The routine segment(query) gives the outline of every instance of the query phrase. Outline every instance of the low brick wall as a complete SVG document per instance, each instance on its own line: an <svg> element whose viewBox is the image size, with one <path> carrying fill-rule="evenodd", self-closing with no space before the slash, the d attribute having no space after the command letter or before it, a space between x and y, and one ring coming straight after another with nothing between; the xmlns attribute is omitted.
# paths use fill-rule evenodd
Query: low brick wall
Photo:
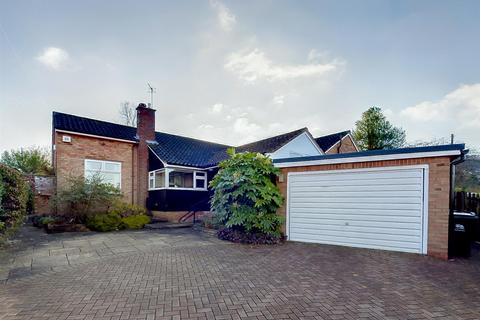
<svg viewBox="0 0 480 320"><path fill-rule="evenodd" d="M166 221L171 222L178 222L181 217L185 215L188 211L151 211L153 217L163 219ZM196 219L200 219L200 220L204 217L210 215L210 211L200 211L196 212ZM190 219L186 221L193 221L191 217Z"/></svg>
<svg viewBox="0 0 480 320"><path fill-rule="evenodd" d="M448 259L449 216L450 176L450 156L440 157L394 160L337 164L317 165L283 168L281 170L283 181L276 181L279 187L286 200L287 194L288 172L296 172L349 169L372 168L398 166L421 165L429 165L428 216L428 255L443 259ZM278 210L278 214L285 216L286 212L285 204ZM285 232L285 226L283 226L283 232Z"/></svg>

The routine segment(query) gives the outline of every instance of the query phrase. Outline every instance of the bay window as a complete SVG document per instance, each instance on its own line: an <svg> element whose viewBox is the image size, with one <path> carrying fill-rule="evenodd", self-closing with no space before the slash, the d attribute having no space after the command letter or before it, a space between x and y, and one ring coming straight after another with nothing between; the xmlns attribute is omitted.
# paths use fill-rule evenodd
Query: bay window
<svg viewBox="0 0 480 320"><path fill-rule="evenodd" d="M161 169L149 172L149 180L148 182L149 190L163 189L200 190L207 190L207 176L206 172L184 169L179 169L167 168L165 169Z"/></svg>

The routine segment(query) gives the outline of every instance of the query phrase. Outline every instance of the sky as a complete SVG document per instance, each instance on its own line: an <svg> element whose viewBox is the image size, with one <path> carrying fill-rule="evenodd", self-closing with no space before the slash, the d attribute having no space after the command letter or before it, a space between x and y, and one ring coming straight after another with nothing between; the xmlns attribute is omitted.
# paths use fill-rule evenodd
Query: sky
<svg viewBox="0 0 480 320"><path fill-rule="evenodd" d="M446 139L454 132L456 142L465 142L471 149L480 149L480 1L283 1L90 1L0 1L0 151L29 146L50 146L52 110L120 123L119 107L126 100L133 105L150 101L147 82L155 88L156 130L232 145L237 145L304 127L317 136L354 128L363 111L372 106L380 106L393 125L405 128L408 142Z"/></svg>

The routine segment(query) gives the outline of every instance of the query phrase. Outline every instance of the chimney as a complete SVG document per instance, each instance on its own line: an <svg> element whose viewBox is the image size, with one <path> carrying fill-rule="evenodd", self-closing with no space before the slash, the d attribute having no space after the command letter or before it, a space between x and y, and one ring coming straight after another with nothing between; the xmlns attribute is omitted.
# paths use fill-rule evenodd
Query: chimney
<svg viewBox="0 0 480 320"><path fill-rule="evenodd" d="M155 110L147 107L144 103L140 103L136 109L137 113L137 126L138 152L137 171L138 183L138 199L137 201L138 205L146 207L146 202L148 195L148 170L149 160L148 162L149 154L148 143L155 141Z"/></svg>

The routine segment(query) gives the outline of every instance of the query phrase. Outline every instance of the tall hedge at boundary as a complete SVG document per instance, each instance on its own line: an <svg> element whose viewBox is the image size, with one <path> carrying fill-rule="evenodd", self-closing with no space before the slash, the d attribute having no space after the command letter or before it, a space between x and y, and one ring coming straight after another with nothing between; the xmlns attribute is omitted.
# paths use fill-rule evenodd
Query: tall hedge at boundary
<svg viewBox="0 0 480 320"><path fill-rule="evenodd" d="M4 240L12 235L24 220L27 214L27 206L29 199L29 195L31 192L31 187L26 181L24 177L20 172L0 163L0 241Z"/></svg>

